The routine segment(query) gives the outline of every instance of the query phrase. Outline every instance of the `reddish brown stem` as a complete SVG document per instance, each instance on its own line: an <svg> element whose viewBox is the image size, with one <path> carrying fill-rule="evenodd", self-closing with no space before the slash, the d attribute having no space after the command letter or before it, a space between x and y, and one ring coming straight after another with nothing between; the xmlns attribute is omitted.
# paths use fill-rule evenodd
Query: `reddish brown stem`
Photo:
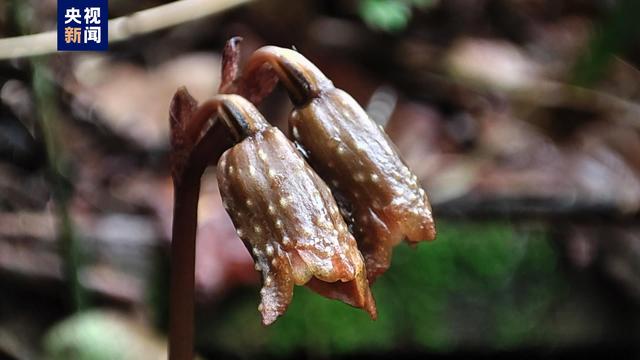
<svg viewBox="0 0 640 360"><path fill-rule="evenodd" d="M172 138L174 189L174 211L171 250L169 357L170 360L193 360L195 275L195 257L198 201L200 189L200 180L207 166L217 162L222 153L234 143L229 138L229 133L237 141L267 126L265 121L247 101L236 95L219 95L195 108L195 101L185 89L179 89L172 103ZM223 119L207 124L212 117Z"/></svg>
<svg viewBox="0 0 640 360"><path fill-rule="evenodd" d="M194 330L194 306L195 284L194 272L195 266L195 251L197 224L197 214L200 185L200 177L184 179L174 187L174 212L171 251L171 270L169 356L169 360L192 360L194 352L193 348Z"/></svg>

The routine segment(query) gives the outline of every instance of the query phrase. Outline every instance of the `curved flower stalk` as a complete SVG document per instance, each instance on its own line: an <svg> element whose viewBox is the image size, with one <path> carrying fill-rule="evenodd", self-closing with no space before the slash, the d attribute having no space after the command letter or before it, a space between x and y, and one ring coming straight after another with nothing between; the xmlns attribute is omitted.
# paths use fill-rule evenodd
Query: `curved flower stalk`
<svg viewBox="0 0 640 360"><path fill-rule="evenodd" d="M176 360L193 359L194 317L195 249L198 201L200 190L200 179L206 167L213 161L217 161L222 152L232 145L221 122L208 121L217 114L221 99L215 98L198 106L196 101L185 88L179 88L170 104L170 122L171 148L170 159L174 188L174 200L171 253L169 359Z"/></svg>
<svg viewBox="0 0 640 360"><path fill-rule="evenodd" d="M291 300L294 285L306 285L320 294L366 310L372 318L376 317L375 304L368 285L364 263L354 238L349 232L328 187L308 165L292 144L277 128L269 126L251 103L236 95L228 95L223 101L220 115L238 143L223 154L218 163L217 172L218 182L224 205L232 219L238 233L255 260L255 268L262 273L261 303L258 308L261 313L264 324L270 324L285 311Z"/></svg>
<svg viewBox="0 0 640 360"><path fill-rule="evenodd" d="M274 75L282 82L295 106L289 120L290 132L293 138L306 152L310 165L331 187L355 236L366 261L368 275L371 282L390 266L392 248L404 239L411 243L435 239L435 229L429 201L417 178L408 168L398 154L395 147L383 130L372 121L358 103L347 93L334 87L332 82L312 63L296 51L272 46L267 46L253 52L235 89L257 103L266 95L262 85L266 83L269 91L273 86L269 81Z"/></svg>

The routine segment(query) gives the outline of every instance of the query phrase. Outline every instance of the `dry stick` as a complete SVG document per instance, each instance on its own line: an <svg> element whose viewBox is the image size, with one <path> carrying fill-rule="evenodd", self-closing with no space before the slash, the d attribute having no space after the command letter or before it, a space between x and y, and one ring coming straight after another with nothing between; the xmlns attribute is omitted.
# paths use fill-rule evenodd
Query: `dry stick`
<svg viewBox="0 0 640 360"><path fill-rule="evenodd" d="M130 15L114 19L109 21L109 43L123 41L135 36L174 26L221 12L236 6L246 3L252 0L180 0L168 4L137 12ZM0 39L0 60L29 56L35 56L57 52L57 31L50 31L43 33Z"/></svg>
<svg viewBox="0 0 640 360"><path fill-rule="evenodd" d="M637 128L640 128L640 121L638 117L640 113L640 105L632 101L607 93L592 89L566 84L559 82L545 80L536 82L532 85L514 91L510 94L515 98L524 102L528 102L534 106L551 106L566 105L573 106L577 108L595 111L615 113L614 121L623 124Z"/></svg>
<svg viewBox="0 0 640 360"><path fill-rule="evenodd" d="M545 107L568 106L591 111L617 114L609 120L636 128L640 128L640 104L616 95L597 90L546 79L531 81L525 84L509 87L505 87L489 78L473 79L452 75L446 76L429 73L430 76L438 86L447 89L461 86L477 91L497 91L505 94L516 101L534 108Z"/></svg>

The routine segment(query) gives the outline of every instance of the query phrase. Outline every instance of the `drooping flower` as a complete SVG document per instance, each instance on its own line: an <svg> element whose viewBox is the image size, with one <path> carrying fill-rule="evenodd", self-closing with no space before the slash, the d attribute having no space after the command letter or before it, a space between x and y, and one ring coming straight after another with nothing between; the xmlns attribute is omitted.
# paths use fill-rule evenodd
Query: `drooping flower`
<svg viewBox="0 0 640 360"><path fill-rule="evenodd" d="M260 101L254 94L264 95L257 80L271 78L264 72L267 67L276 75L286 88L295 107L289 119L290 133L294 140L306 153L310 165L330 186L342 209L343 215L350 225L366 262L369 279L373 280L390 266L392 248L403 240L413 243L435 239L435 228L429 201L417 178L409 169L399 155L395 147L382 128L376 125L357 102L348 93L334 87L332 82L312 63L296 51L272 46L267 46L256 51L249 59L237 90L253 101Z"/></svg>
<svg viewBox="0 0 640 360"><path fill-rule="evenodd" d="M232 219L238 234L254 258L256 270L262 273L261 301L259 308L264 324L270 324L285 311L292 298L294 285L306 285L318 293L366 310L372 318L376 317L375 304L368 285L364 261L329 189L322 179L312 170L290 141L276 127L271 127L251 104L240 96L228 95L223 101L219 115L233 135L237 143L223 154L218 163L217 174L220 191L226 209Z"/></svg>

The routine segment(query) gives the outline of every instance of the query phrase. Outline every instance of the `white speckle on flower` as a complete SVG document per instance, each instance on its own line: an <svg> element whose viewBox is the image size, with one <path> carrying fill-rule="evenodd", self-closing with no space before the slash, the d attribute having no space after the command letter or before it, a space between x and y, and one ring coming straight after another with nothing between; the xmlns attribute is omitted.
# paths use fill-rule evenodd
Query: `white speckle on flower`
<svg viewBox="0 0 640 360"><path fill-rule="evenodd" d="M267 244L265 248L266 253L268 256L272 256L274 253L274 249L272 245L271 244Z"/></svg>

